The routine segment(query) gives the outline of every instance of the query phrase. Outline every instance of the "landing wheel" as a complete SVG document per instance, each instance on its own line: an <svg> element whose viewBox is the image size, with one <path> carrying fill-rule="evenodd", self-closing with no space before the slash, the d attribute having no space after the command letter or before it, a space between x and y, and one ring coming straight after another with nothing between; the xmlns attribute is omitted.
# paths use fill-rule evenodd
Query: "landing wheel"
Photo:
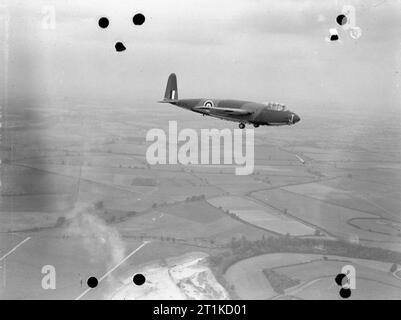
<svg viewBox="0 0 401 320"><path fill-rule="evenodd" d="M244 129L245 128L245 124L244 123L240 123L239 126L240 129Z"/></svg>
<svg viewBox="0 0 401 320"><path fill-rule="evenodd" d="M254 124L254 127L257 128L259 127L259 124Z"/></svg>

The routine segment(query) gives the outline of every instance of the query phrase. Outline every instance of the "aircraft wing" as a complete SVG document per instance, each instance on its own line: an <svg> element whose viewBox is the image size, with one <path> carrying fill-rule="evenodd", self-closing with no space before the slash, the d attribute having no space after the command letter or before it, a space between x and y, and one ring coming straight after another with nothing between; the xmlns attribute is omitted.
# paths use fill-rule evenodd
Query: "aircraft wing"
<svg viewBox="0 0 401 320"><path fill-rule="evenodd" d="M249 115L253 113L254 112L246 110L234 108L219 108L207 106L199 106L194 108L196 110L204 111L208 111L209 113L216 114L236 115Z"/></svg>

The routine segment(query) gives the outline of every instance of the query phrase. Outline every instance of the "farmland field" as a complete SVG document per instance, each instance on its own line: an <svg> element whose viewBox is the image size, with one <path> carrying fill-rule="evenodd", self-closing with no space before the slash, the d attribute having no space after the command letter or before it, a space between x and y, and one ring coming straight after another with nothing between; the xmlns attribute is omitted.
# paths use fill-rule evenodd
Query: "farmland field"
<svg viewBox="0 0 401 320"><path fill-rule="evenodd" d="M282 234L288 233L295 236L304 235L310 235L314 233L315 229L285 216L282 212L266 206L262 206L253 201L244 198L236 197L221 197L210 199L209 202L216 207L220 207L238 216L240 219L256 226Z"/></svg>
<svg viewBox="0 0 401 320"><path fill-rule="evenodd" d="M233 284L236 292L241 298L248 299L296 298L303 299L342 299L338 293L339 288L333 280L345 264L352 264L356 270L356 288L352 293L351 299L373 299L378 296L374 293L380 292L380 299L399 299L401 295L401 280L396 279L389 271L392 264L375 261L334 256L325 256L325 260L321 255L305 254L267 254L240 261L229 268L225 275L230 284ZM284 294L279 294L275 292L262 272L265 269L272 269L278 273L300 281L299 285L286 289ZM371 292L376 285L377 292Z"/></svg>
<svg viewBox="0 0 401 320"><path fill-rule="evenodd" d="M262 201L266 201L272 206L282 210L287 209L289 214L309 223L321 228L332 234L345 239L353 239L360 240L387 241L391 242L395 241L400 243L400 251L401 249L401 240L385 234L380 234L357 228L347 223L348 220L358 218L373 218L378 216L375 215L334 205L327 202L318 200L281 189L270 190L253 193L252 196Z"/></svg>

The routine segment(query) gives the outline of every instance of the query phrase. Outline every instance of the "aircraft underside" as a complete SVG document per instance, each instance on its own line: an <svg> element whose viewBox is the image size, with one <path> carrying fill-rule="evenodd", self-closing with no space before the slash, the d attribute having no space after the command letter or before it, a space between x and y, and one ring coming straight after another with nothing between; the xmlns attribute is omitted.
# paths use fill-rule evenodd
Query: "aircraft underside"
<svg viewBox="0 0 401 320"><path fill-rule="evenodd" d="M249 123L247 124L252 124L256 127L261 126L259 125L276 126L284 126L289 124L287 123L280 122L276 123L273 122L269 123L255 123L255 122L245 118L245 117L240 118L230 117L220 115L216 114L206 114L206 113L202 115L205 115L209 116L223 120L235 122L239 122L241 124L239 125L244 124ZM242 126L239 127L243 130Z"/></svg>

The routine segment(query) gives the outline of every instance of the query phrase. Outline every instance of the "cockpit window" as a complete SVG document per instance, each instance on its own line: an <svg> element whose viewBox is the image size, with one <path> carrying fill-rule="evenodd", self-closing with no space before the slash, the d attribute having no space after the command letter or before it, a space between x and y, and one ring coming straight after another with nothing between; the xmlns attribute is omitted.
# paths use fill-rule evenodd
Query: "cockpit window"
<svg viewBox="0 0 401 320"><path fill-rule="evenodd" d="M264 104L271 110L282 111L286 111L287 109L287 107L283 104L271 102L265 102Z"/></svg>

